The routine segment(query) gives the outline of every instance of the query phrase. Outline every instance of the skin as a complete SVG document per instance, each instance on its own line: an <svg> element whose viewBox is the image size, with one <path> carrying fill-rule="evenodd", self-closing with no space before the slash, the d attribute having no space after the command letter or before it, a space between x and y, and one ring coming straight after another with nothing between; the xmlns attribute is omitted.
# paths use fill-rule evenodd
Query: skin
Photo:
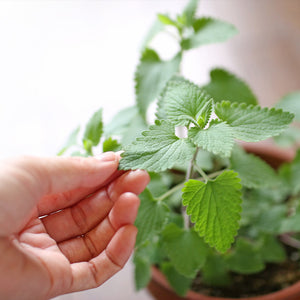
<svg viewBox="0 0 300 300"><path fill-rule="evenodd" d="M98 287L122 268L129 258L133 250L137 231L133 224L137 213L139 202L137 195L143 191L149 181L149 175L144 171L139 170L126 172L118 170L119 155L109 151L97 158L46 158L26 157L0 162L0 298L8 300L13 299L48 299L63 294Z"/></svg>

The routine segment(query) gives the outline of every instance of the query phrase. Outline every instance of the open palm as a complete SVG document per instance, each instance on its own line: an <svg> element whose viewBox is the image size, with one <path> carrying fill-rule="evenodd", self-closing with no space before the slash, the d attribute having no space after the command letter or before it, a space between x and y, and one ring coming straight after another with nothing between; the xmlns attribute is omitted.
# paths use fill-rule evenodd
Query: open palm
<svg viewBox="0 0 300 300"><path fill-rule="evenodd" d="M46 159L24 158L16 162L3 164L0 173L0 250L2 254L0 258L0 299L47 299L62 294L96 287L100 285L123 267L130 255L134 246L136 229L133 225L138 209L139 200L136 195L144 189L150 179L144 171L124 172L117 171L118 161L118 156L112 152L102 156L100 161L95 159L59 158Z"/></svg>

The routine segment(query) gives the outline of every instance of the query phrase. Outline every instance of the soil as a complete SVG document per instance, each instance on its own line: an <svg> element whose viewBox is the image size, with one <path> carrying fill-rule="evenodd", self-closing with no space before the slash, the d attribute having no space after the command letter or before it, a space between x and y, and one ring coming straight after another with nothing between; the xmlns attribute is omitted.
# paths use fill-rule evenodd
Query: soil
<svg viewBox="0 0 300 300"><path fill-rule="evenodd" d="M231 273L232 285L229 287L218 287L205 285L201 280L200 276L197 277L192 287L192 290L206 295L218 297L227 297L236 298L256 296L271 293L283 289L300 280L299 251L291 248L287 249L289 256L288 260L280 264L268 264L264 271L251 275L242 275L234 273Z"/></svg>

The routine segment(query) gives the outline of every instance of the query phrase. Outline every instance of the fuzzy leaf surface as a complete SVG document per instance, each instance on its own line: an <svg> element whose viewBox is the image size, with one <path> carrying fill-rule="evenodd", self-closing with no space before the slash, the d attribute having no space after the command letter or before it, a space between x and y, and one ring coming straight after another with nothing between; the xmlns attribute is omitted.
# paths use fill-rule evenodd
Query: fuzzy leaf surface
<svg viewBox="0 0 300 300"><path fill-rule="evenodd" d="M161 60L157 53L153 50L147 48L143 53L135 75L136 84L135 88L137 105L142 115L145 115L148 107L151 102L154 101L161 92L167 81L178 71L181 60L181 54L177 54L172 60L166 61Z"/></svg>
<svg viewBox="0 0 300 300"><path fill-rule="evenodd" d="M215 247L219 252L225 252L233 242L238 230L241 210L241 184L236 172L232 171L225 171L214 180L210 180L206 183L195 180L189 180L185 185L183 192L183 205L187 205L187 214L191 216L191 220L195 225L195 229L199 234L211 247Z"/></svg>
<svg viewBox="0 0 300 300"><path fill-rule="evenodd" d="M216 102L221 102L219 101L226 100L232 102L242 102L255 105L258 103L256 97L253 93L249 87L244 81L228 71L224 69L217 68L210 71L210 82L206 85L202 87L207 93L211 95Z"/></svg>
<svg viewBox="0 0 300 300"><path fill-rule="evenodd" d="M120 161L120 169L144 169L149 171L160 172L173 167L178 161L183 162L190 160L192 158L195 151L195 146L187 139L178 138L175 134L175 129L174 125L164 120L160 121L156 120L155 125L149 127L150 130L142 133L142 137L138 138L134 143L125 148L125 152L122 154L122 158Z"/></svg>
<svg viewBox="0 0 300 300"><path fill-rule="evenodd" d="M274 109L262 108L258 106L248 105L244 103L239 104L237 103L232 103L228 101L217 102L215 106L215 113L221 120L227 122L233 129L234 138L249 142L257 142L279 134L286 129L293 119L293 115L289 113Z"/></svg>
<svg viewBox="0 0 300 300"><path fill-rule="evenodd" d="M199 270L203 265L205 261L207 255L208 249L206 245L199 236L193 229L187 230L180 228L172 222L166 227L162 233L162 246L169 258L172 264L177 271L181 274L185 276L190 278L194 278Z"/></svg>
<svg viewBox="0 0 300 300"><path fill-rule="evenodd" d="M171 286L179 296L185 296L190 287L192 282L192 278L188 278L177 272L177 271L172 265L170 262L165 262L160 266L163 273L166 277Z"/></svg>
<svg viewBox="0 0 300 300"><path fill-rule="evenodd" d="M212 99L202 90L196 85L184 79L176 77L174 79L169 81L162 95L160 100L164 105L164 109L168 119L177 126L185 126L189 124L193 120L196 124L198 119L206 110L205 109L207 105L211 105ZM202 118L209 119L211 113L211 109L206 112Z"/></svg>
<svg viewBox="0 0 300 300"><path fill-rule="evenodd" d="M273 168L260 158L252 154L247 153L240 147L235 147L233 151L230 159L231 163L231 168L238 172L242 185L249 188L253 188L268 187L276 184L277 178L276 174Z"/></svg>
<svg viewBox="0 0 300 300"><path fill-rule="evenodd" d="M92 146L97 146L103 133L103 128L102 113L102 109L98 109L100 110L96 111L88 122L84 133L83 141L87 141L91 142Z"/></svg>
<svg viewBox="0 0 300 300"><path fill-rule="evenodd" d="M238 32L236 28L232 24L213 18L203 17L195 20L193 24L194 32L190 37L182 41L182 48L186 50L198 47L199 46L207 44L223 42L227 40L233 36Z"/></svg>
<svg viewBox="0 0 300 300"><path fill-rule="evenodd" d="M210 126L206 129L202 129L198 127L193 127L188 131L189 137L194 143L198 146L214 154L223 156L224 157L229 157L231 153L234 144L234 140L232 132L232 129L227 123L214 120L210 122Z"/></svg>
<svg viewBox="0 0 300 300"><path fill-rule="evenodd" d="M135 224L138 229L138 232L136 242L136 246L142 245L144 243L161 232L166 224L169 217L169 208L161 201L155 201L148 189L147 189L139 195L141 202Z"/></svg>

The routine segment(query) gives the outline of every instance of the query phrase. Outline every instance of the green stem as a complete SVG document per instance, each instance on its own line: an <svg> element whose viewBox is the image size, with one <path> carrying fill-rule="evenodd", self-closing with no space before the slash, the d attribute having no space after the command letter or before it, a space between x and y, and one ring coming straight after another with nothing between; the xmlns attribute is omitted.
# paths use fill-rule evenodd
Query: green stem
<svg viewBox="0 0 300 300"><path fill-rule="evenodd" d="M162 195L155 199L158 201L162 201L173 194L174 193L180 189L182 189L183 188L186 181L185 181L178 184L172 188ZM222 173L225 170L221 170L210 174L205 176L209 179L207 180L214 178ZM205 181L205 178L203 177L199 177L194 180Z"/></svg>
<svg viewBox="0 0 300 300"><path fill-rule="evenodd" d="M204 178L205 182L206 184L208 180L209 182L209 177L207 175L199 166L195 165L195 167L201 176Z"/></svg>

